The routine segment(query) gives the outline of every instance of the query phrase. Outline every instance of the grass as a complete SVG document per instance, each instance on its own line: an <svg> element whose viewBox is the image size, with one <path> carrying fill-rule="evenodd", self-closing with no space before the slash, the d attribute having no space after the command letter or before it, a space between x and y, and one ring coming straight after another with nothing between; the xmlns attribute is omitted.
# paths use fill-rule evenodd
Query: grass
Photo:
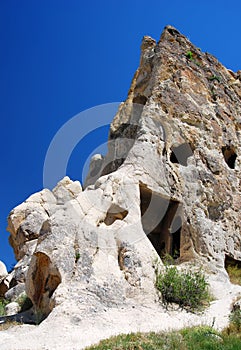
<svg viewBox="0 0 241 350"><path fill-rule="evenodd" d="M241 310L238 308L237 308L233 310L232 311L229 316L229 321L230 321L229 325L226 329L226 331L228 335L233 334L239 333L240 339L241 337Z"/></svg>
<svg viewBox="0 0 241 350"><path fill-rule="evenodd" d="M230 335L216 332L213 328L205 326L198 327L187 328L178 332L162 333L133 333L125 335L121 335L102 341L97 345L86 348L86 350L156 350L228 350L241 350L241 340L236 334Z"/></svg>
<svg viewBox="0 0 241 350"><path fill-rule="evenodd" d="M190 51L189 50L186 54L186 57L191 60L195 59L193 57L193 53Z"/></svg>
<svg viewBox="0 0 241 350"><path fill-rule="evenodd" d="M192 51L187 51L186 56L189 60L195 63L196 65L201 67L202 66L201 63L194 59L194 55Z"/></svg>
<svg viewBox="0 0 241 350"><path fill-rule="evenodd" d="M227 269L226 267L231 283L236 284L237 284L241 285L241 268L237 265L229 265L228 267L227 265Z"/></svg>
<svg viewBox="0 0 241 350"><path fill-rule="evenodd" d="M26 311L27 310L31 308L32 304L31 300L27 297L26 293L24 292L18 297L16 301L20 306L20 312ZM10 301L5 299L6 298L0 298L0 316L4 316L6 315L5 310L5 306L10 303Z"/></svg>
<svg viewBox="0 0 241 350"><path fill-rule="evenodd" d="M156 282L157 289L161 292L162 300L165 305L167 305L170 303L176 303L181 307L186 309L190 311L201 311L205 306L209 305L211 299L208 288L208 284L204 275L201 271L193 271L189 269L185 271L179 271L176 266L165 266L165 272L157 273Z"/></svg>
<svg viewBox="0 0 241 350"><path fill-rule="evenodd" d="M5 306L9 303L6 299L2 298L0 298L0 316L4 316L5 314Z"/></svg>
<svg viewBox="0 0 241 350"><path fill-rule="evenodd" d="M77 263L80 258L80 253L77 251L75 254L75 263Z"/></svg>
<svg viewBox="0 0 241 350"><path fill-rule="evenodd" d="M215 75L212 76L207 78L211 81L214 81L215 80L219 82L221 82L221 78L219 76Z"/></svg>
<svg viewBox="0 0 241 350"><path fill-rule="evenodd" d="M17 326L23 324L16 321L7 321L7 322L0 324L0 331L4 331L12 327Z"/></svg>

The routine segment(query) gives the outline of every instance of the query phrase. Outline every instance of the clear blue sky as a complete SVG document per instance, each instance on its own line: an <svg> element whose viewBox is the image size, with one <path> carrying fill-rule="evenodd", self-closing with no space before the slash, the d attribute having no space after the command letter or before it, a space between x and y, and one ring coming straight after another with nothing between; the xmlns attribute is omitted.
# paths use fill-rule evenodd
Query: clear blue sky
<svg viewBox="0 0 241 350"><path fill-rule="evenodd" d="M9 267L15 262L12 250L8 244L8 234L6 230L6 218L11 209L23 201L31 194L42 189L43 164L48 147L57 130L67 121L79 112L99 104L125 100L132 77L139 63L139 49L142 37L147 34L158 40L165 25L170 24L174 26L204 51L210 52L229 68L235 71L241 69L241 1L207 0L200 1L160 0L148 1L138 0L94 0L90 1L74 0L0 0L0 106L1 128L0 219L0 257ZM90 136L87 144L75 150L68 169L68 175L74 179L79 179L81 165L93 141ZM98 137L106 137L106 129L103 135Z"/></svg>

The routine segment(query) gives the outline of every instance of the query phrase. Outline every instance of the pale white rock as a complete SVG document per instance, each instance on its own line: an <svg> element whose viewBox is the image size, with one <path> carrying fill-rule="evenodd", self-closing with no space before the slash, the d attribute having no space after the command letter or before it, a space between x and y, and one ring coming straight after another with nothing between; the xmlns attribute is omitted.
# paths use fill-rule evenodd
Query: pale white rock
<svg viewBox="0 0 241 350"><path fill-rule="evenodd" d="M21 309L18 303L16 302L12 302L8 304L5 307L5 312L7 316L9 316L17 314L20 310Z"/></svg>
<svg viewBox="0 0 241 350"><path fill-rule="evenodd" d="M77 197L78 195L82 190L82 188L79 181L73 181L69 179L70 178L66 176L61 180L53 190L53 193L56 198L57 202L57 204L62 204L72 199Z"/></svg>
<svg viewBox="0 0 241 350"><path fill-rule="evenodd" d="M1 260L0 263L0 281L8 274L6 266Z"/></svg>
<svg viewBox="0 0 241 350"><path fill-rule="evenodd" d="M89 170L87 177L85 180L85 187L87 187L89 183L93 183L98 179L100 171L103 170L103 164L104 156L100 154L97 154L93 155L90 161Z"/></svg>
<svg viewBox="0 0 241 350"><path fill-rule="evenodd" d="M25 290L25 283L23 282L19 282L19 283L15 285L15 286L11 288L5 293L4 297L12 302L17 300Z"/></svg>

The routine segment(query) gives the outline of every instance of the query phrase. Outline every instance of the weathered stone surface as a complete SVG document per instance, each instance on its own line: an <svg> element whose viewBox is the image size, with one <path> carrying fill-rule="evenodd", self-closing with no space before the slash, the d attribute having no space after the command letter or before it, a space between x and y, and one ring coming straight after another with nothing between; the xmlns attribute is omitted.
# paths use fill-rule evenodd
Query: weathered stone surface
<svg viewBox="0 0 241 350"><path fill-rule="evenodd" d="M30 250L32 255L32 245L28 243L32 241L36 244L36 240L41 234L41 230L43 225L48 219L52 209L56 203L56 199L52 192L46 189L31 196L22 204L16 207L10 214L8 218L8 228L7 228L11 235L9 240L14 250L15 256L18 261Z"/></svg>
<svg viewBox="0 0 241 350"><path fill-rule="evenodd" d="M139 186L126 176L124 181L123 174L121 177L105 178L104 189L99 188L95 190L87 190L68 202L59 206L49 220L49 231L39 239L28 271L26 283L26 290L35 307L41 310L45 317L54 306L67 300L81 300L88 309L90 304L95 308L109 307L128 303L128 298L155 298L153 259L157 256L148 239L147 244L142 241L147 238L141 227L138 197ZM125 266L122 264L124 248L128 254L125 258ZM66 286L73 286L66 290Z"/></svg>
<svg viewBox="0 0 241 350"><path fill-rule="evenodd" d="M12 302L8 304L5 307L5 312L7 316L15 315L16 314L20 311L20 307L18 303L16 302Z"/></svg>
<svg viewBox="0 0 241 350"><path fill-rule="evenodd" d="M21 293L23 290L23 285L25 286L26 275L29 267L29 264L35 250L38 239L49 232L49 219L58 208L58 205L62 204L71 199L76 197L82 190L80 183L77 181L72 181L67 176L59 182L52 192L46 189L32 195L22 204L16 207L10 214L8 218L8 229L10 233L10 238L9 240L15 252L15 256L18 261L14 268L13 272L5 278L5 294L10 287L10 291L6 294L6 298L13 300L17 297L16 293Z"/></svg>
<svg viewBox="0 0 241 350"><path fill-rule="evenodd" d="M103 166L103 162L104 158L101 154L95 154L91 159L89 168L89 172L86 179L85 180L85 187L87 187L89 183L93 183L98 179L100 171L101 170Z"/></svg>
<svg viewBox="0 0 241 350"><path fill-rule="evenodd" d="M142 308L146 305L153 311L165 313L157 303L158 297L155 286L155 261L162 267L162 258L168 253L179 263L190 262L200 264L211 273L210 283L218 299L210 308L210 316L219 316L220 307L228 297L224 293L224 284L230 293L224 312L226 319L230 308L230 298L241 289L230 284L225 268L225 257L230 257L241 262L241 226L239 217L241 192L240 184L241 140L241 83L239 75L226 69L211 54L203 53L173 27L167 26L158 43L150 37L143 38L140 66L134 76L127 99L121 106L110 127L108 154L104 157L96 155L92 160L84 191L78 182L73 182L66 176L52 191L44 190L32 196L10 213L9 220L10 242L14 249L18 262L10 278L13 282L10 289L20 283L24 283L27 294L33 303L33 308L40 321L48 316L43 325L56 324L60 315L66 323L84 324L98 318L106 321L115 310L124 310L129 316L135 313L129 310Z"/></svg>
<svg viewBox="0 0 241 350"><path fill-rule="evenodd" d="M214 268L224 268L225 253L241 261L239 208L240 194L240 166L241 84L236 74L225 68L211 54L203 53L175 29L167 26L158 43L149 37L143 38L141 61L132 83L127 100L120 108L111 125L110 132L110 148L99 176L115 170L127 173L149 190L143 193L143 198L152 192L169 201L170 205L174 202L182 212L179 216L180 259L202 258L206 261L212 261ZM164 239L168 253L172 253L171 243L175 235L164 234L165 229L159 227L159 232L149 234L159 240ZM127 136L133 141L131 147L127 146L125 151L118 158L117 156L122 137L125 144ZM171 222L165 231L171 230ZM167 213L172 208L163 208ZM171 220L176 221L175 214Z"/></svg>
<svg viewBox="0 0 241 350"><path fill-rule="evenodd" d="M52 191L57 200L57 204L61 204L65 203L65 202L77 197L78 195L82 190L82 188L79 181L73 181L68 178L67 176L63 178Z"/></svg>
<svg viewBox="0 0 241 350"><path fill-rule="evenodd" d="M5 293L5 297L6 299L12 301L10 302L16 301L19 297L25 290L25 283L19 283L12 287Z"/></svg>

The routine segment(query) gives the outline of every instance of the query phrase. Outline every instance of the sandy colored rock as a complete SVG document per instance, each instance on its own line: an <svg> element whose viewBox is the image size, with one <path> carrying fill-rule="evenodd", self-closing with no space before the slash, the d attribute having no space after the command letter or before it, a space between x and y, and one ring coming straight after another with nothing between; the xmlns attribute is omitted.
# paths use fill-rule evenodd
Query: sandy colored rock
<svg viewBox="0 0 241 350"><path fill-rule="evenodd" d="M25 283L25 290L32 301L37 323L43 321L38 328L27 326L19 330L17 343L9 347L14 336L14 330L4 334L4 349L36 348L58 348L65 341L65 349L78 349L111 335L125 332L174 329L193 324L212 324L216 318L215 327L221 329L227 325L232 303L241 288L230 283L225 267L230 262L241 261L240 213L241 109L241 82L238 75L225 68L212 55L202 52L174 28L167 25L158 42L147 36L142 39L140 66L133 78L127 99L120 107L110 127L108 152L105 157L98 155L93 157L84 192L78 182L73 182L67 177L60 181L52 192L46 189L33 195L10 213L9 220L10 241L18 261L11 278L19 283ZM184 269L188 265L201 266L207 273L215 299L203 315L191 315L179 310L168 313L161 304L155 285L155 270L158 263L162 271L162 259L168 254ZM26 338L28 331L32 336Z"/></svg>

